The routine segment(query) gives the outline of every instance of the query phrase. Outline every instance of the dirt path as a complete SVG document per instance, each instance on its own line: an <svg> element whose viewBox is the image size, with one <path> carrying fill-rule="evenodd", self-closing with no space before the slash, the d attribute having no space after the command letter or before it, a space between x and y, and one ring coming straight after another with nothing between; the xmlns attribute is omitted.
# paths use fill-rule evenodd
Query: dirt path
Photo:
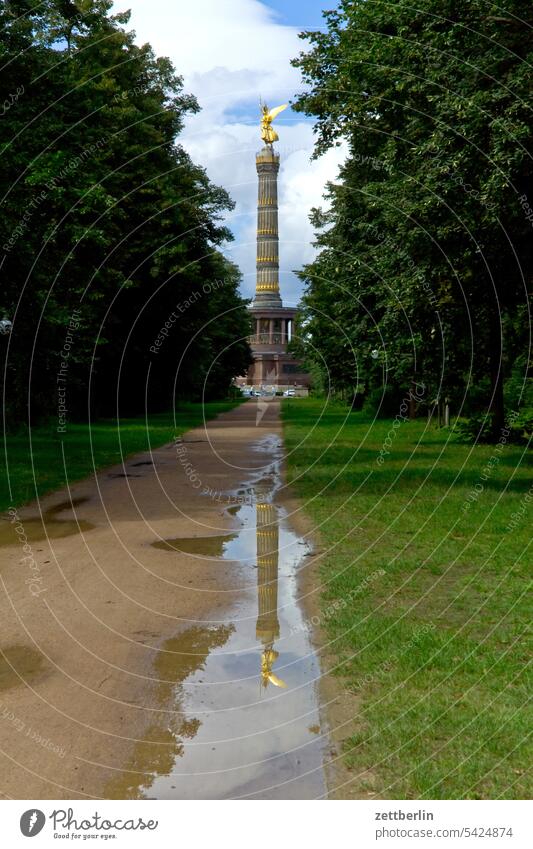
<svg viewBox="0 0 533 849"><path fill-rule="evenodd" d="M0 793L6 798L88 798L112 795L125 764L131 764L148 729L160 726L174 678L166 679L156 662L160 648L180 634L207 623L224 623L227 606L239 579L229 560L214 564L174 550L170 558L165 540L222 535L235 527L235 510L226 494L261 469L264 459L253 447L268 435L280 438L279 403L269 403L257 422L258 404L248 403L185 435L182 441L133 458L24 509L0 528L2 596L0 642Z"/></svg>

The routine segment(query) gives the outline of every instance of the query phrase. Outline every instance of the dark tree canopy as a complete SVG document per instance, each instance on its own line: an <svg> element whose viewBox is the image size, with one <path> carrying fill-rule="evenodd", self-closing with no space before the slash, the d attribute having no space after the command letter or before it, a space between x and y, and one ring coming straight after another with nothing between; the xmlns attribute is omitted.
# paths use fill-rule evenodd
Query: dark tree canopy
<svg viewBox="0 0 533 849"><path fill-rule="evenodd" d="M480 0L423 0L419 3L343 0L336 11L326 13L326 30L302 34L312 45L295 62L308 86L295 107L317 118L317 154L345 139L350 153L336 183L329 186L330 210L314 212L320 256L301 273L306 284L305 307L307 331L336 388L367 393L386 384L398 395L423 382L428 402L438 395L452 398L456 413L477 409L492 414L494 434L503 426L506 409L533 405L529 367L530 324L528 295L533 274L533 130L530 76L533 59L533 20L526 3L511 0L503 7Z"/></svg>
<svg viewBox="0 0 533 849"><path fill-rule="evenodd" d="M249 361L247 309L239 294L240 272L222 255L221 248L231 235L220 219L233 204L225 191L211 184L204 170L194 164L178 141L186 117L199 109L196 99L185 91L169 60L156 57L149 45L136 46L133 34L124 29L129 14L110 16L111 0L13 0L0 4L1 119L0 128L0 162L2 286L1 310L14 322L10 340L0 339L5 375L6 405L10 422L24 421L30 397L32 420L57 411L59 376L65 375L69 416L143 411L146 397L152 408L169 409L175 397L224 396L234 376L245 371Z"/></svg>

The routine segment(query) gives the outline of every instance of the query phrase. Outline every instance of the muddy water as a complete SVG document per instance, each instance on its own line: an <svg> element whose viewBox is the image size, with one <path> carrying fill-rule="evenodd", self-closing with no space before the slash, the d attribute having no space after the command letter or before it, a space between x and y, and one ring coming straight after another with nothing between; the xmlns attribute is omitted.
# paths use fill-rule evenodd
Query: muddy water
<svg viewBox="0 0 533 849"><path fill-rule="evenodd" d="M32 682L43 674L46 669L45 658L39 651L24 645L11 645L1 649L0 656L0 691L23 685L27 682Z"/></svg>
<svg viewBox="0 0 533 849"><path fill-rule="evenodd" d="M228 498L245 498L247 503L227 508L236 526L234 532L225 536L166 541L161 545L171 558L173 550L190 552L192 556L217 561L230 561L238 576L241 589L230 599L226 623L193 627L166 643L157 657L158 702L167 707L164 724L154 725L138 744L125 772L118 774L105 791L106 798L207 799L251 798L256 799L306 799L324 796L323 747L316 688L320 666L311 646L297 598L297 572L310 548L289 526L283 508L276 503L276 492L280 485L280 445L271 437L256 447L274 461L239 492L228 494Z"/></svg>
<svg viewBox="0 0 533 849"><path fill-rule="evenodd" d="M59 518L59 514L73 510L84 503L89 499L83 498L66 501L54 506L34 517L18 519L7 516L0 517L0 548L8 547L27 542L38 542L47 539L60 539L91 530L96 526L85 520Z"/></svg>
<svg viewBox="0 0 533 849"><path fill-rule="evenodd" d="M169 551L179 551L190 554L195 554L204 557L223 557L229 548L229 544L239 535L230 533L229 535L203 537L181 538L162 540L152 543L152 547L160 550Z"/></svg>

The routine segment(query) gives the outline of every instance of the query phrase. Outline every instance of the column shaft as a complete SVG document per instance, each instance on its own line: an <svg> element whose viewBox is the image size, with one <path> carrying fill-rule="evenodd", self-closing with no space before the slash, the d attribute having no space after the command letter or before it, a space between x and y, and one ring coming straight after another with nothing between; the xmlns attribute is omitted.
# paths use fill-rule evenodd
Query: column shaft
<svg viewBox="0 0 533 849"><path fill-rule="evenodd" d="M275 306L281 306L281 300L279 292L279 245L278 222L278 189L279 157L274 151L272 147L268 145L256 156L259 185L258 190L257 260L256 303Z"/></svg>

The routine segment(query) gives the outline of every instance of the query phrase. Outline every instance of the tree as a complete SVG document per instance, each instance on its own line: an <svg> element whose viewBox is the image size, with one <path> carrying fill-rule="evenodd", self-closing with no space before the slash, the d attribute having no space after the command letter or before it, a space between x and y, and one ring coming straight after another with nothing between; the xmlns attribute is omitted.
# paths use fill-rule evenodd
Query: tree
<svg viewBox="0 0 533 849"><path fill-rule="evenodd" d="M191 397L205 381L213 358L233 345L233 358L222 355L217 362L217 384L210 393L223 396L233 376L247 369L250 349L240 341L248 332L247 304L238 296L239 273L224 260L219 248L232 237L220 218L233 204L226 192L214 185L177 142L187 116L199 109L196 99L183 91L183 83L168 59L156 57L149 45L136 46L133 35L124 29L129 15L110 15L111 0L48 1L44 3L12 2L2 6L0 48L6 74L1 81L6 99L17 81L25 90L5 115L0 130L0 186L5 214L0 224L0 243L3 247L4 307L15 319L7 360L6 387L10 417L15 423L24 418L28 385L33 418L56 412L59 388L65 388L70 415L85 416L90 403L93 414L143 410L146 396L156 409L170 408L174 396ZM186 309L169 328L169 338L155 356L150 349L176 308L201 294L202 306ZM216 338L221 350L214 350L198 330L218 312L232 311L232 322L221 320ZM176 364L187 345L190 362L174 389ZM222 272L228 279L214 299L205 293ZM145 394L144 379L151 385Z"/></svg>
<svg viewBox="0 0 533 849"><path fill-rule="evenodd" d="M533 57L532 31L520 2L508 2L504 14L492 3L424 0L415 7L403 0L395 4L343 0L337 11L326 13L327 31L302 34L313 46L295 61L309 87L298 99L297 108L317 117L317 154L346 138L350 152L337 184L330 186L331 212L314 221L321 226L317 239L321 252L317 260L302 272L308 286L305 301L310 326L318 331L317 346L332 366L332 374L341 386L354 381L342 353L343 334L328 338L328 321L341 326L356 354L357 371L370 386L376 384L384 367L387 379L405 391L412 382L425 383L428 399L438 394L454 397L459 408L472 387L487 386L487 409L492 414L495 435L504 425L503 381L528 346L527 294L532 274L531 222L525 213L533 204L531 98L527 71Z"/></svg>

